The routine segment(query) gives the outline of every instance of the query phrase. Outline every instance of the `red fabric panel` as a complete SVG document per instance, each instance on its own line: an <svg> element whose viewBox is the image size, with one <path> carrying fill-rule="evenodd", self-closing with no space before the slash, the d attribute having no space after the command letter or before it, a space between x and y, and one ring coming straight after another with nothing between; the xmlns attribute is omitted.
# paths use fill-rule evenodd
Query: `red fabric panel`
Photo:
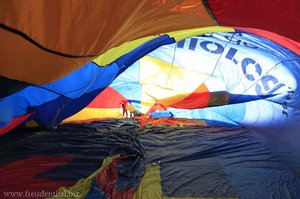
<svg viewBox="0 0 300 199"><path fill-rule="evenodd" d="M113 193L112 199L132 199L135 191L135 189L127 189L129 190L121 189L123 190L115 191Z"/></svg>
<svg viewBox="0 0 300 199"><path fill-rule="evenodd" d="M122 95L112 88L111 87L107 87L104 91L99 94L87 107L88 108L119 108L120 104L120 102L127 99L122 96Z"/></svg>
<svg viewBox="0 0 300 199"><path fill-rule="evenodd" d="M116 165L125 158L123 157L118 157L120 158L116 158L96 176L96 181L99 186L105 192L109 198L116 199L132 199L135 191L134 189L130 189L126 190L124 189L120 190L116 190L114 189L116 182L117 178L117 174Z"/></svg>
<svg viewBox="0 0 300 199"><path fill-rule="evenodd" d="M2 135L8 132L20 124L24 121L30 116L34 113L30 113L19 117L17 117L11 120L11 122L7 125L1 128L0 129L0 135Z"/></svg>
<svg viewBox="0 0 300 199"><path fill-rule="evenodd" d="M1 194L9 192L23 192L22 195L17 196L13 197L6 197L9 198L45 198L45 196L51 196L48 194L54 194L59 187L64 186L70 186L75 183L71 181L56 181L46 178L39 178L35 176L49 170L59 165L63 165L73 160L73 158L69 157L60 157L38 156L33 156L26 159L17 161L9 164L5 166L0 167L1 178L0 179L0 192Z"/></svg>
<svg viewBox="0 0 300 199"><path fill-rule="evenodd" d="M277 34L267 31L257 29L247 28L235 28L237 29L245 31L251 33L255 34L268 39L285 47L298 54L300 54L300 43Z"/></svg>
<svg viewBox="0 0 300 199"><path fill-rule="evenodd" d="M201 84L195 91L185 98L180 101L179 101L174 104L170 106L176 108L192 109L199 108L208 107L209 97L210 99L210 94L205 84Z"/></svg>
<svg viewBox="0 0 300 199"><path fill-rule="evenodd" d="M156 103L147 111L146 115L147 114L148 115L153 112L158 111L163 111L167 110L167 107L165 105Z"/></svg>
<svg viewBox="0 0 300 199"><path fill-rule="evenodd" d="M238 26L243 27L256 28L271 31L290 38L294 40L300 41L300 19L299 15L300 5L300 0L283 0L281 1L267 0L209 0L208 1L209 6L214 16L221 26Z"/></svg>

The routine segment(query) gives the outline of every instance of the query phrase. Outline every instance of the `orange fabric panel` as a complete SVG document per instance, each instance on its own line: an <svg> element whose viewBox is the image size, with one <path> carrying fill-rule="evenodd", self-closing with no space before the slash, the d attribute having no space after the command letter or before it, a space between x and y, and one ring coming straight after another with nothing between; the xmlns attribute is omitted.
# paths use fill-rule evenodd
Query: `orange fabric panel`
<svg viewBox="0 0 300 199"><path fill-rule="evenodd" d="M12 34L9 32L0 28L0 40L1 38L0 47L1 51L0 56L1 67L0 68L0 75L13 79L21 80L26 82L38 84L47 83L60 78L74 70L82 66L87 62L90 61L90 58L72 58L61 56L56 55L40 49L40 48L32 44L28 41L17 35Z"/></svg>
<svg viewBox="0 0 300 199"><path fill-rule="evenodd" d="M142 128L147 125L159 125L180 126L207 126L207 124L206 122L202 120L198 120L181 118L152 118L147 115L143 115L143 116L136 118L139 119L140 125L141 129Z"/></svg>
<svg viewBox="0 0 300 199"><path fill-rule="evenodd" d="M119 0L108 0L104 1L94 0L64 0L58 1L46 0L42 1L38 0L11 0L9 1L0 1L0 24L2 28L6 28L10 32L0 34L1 41L5 40L6 34L12 34L10 42L6 42L1 45L1 51L8 51L5 55L0 54L1 69L0 74L9 78L21 80L32 83L49 83L72 71L86 63L96 56L113 47L119 46L122 43L146 36L183 29L215 25L211 19L201 1L197 0L129 0L120 2ZM30 43L21 40L29 39ZM9 71L16 70L15 74ZM55 56L52 62L51 56ZM30 72L26 72L27 66ZM12 53L16 50L19 53ZM7 58L7 54L11 55ZM36 72L40 70L44 72Z"/></svg>
<svg viewBox="0 0 300 199"><path fill-rule="evenodd" d="M195 91L185 98L180 101L176 102L176 103L171 105L171 107L177 108L192 109L199 108L208 107L209 100L210 98L210 94L208 89L205 84L201 84Z"/></svg>

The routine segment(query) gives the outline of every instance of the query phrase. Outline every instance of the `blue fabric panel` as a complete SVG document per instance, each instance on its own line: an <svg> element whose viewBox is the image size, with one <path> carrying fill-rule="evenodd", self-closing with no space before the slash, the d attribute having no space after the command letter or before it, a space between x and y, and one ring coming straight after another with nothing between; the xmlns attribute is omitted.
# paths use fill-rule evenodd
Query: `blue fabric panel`
<svg viewBox="0 0 300 199"><path fill-rule="evenodd" d="M108 198L105 193L105 191L104 193L94 180L92 183L92 186L90 191L86 197L84 198L87 199L96 199L94 198L101 199L108 199Z"/></svg>
<svg viewBox="0 0 300 199"><path fill-rule="evenodd" d="M86 106L102 91L120 74L138 59L161 45L174 42L175 40L166 35L164 35L147 42L139 47L121 57L107 67L98 67L95 63L91 62L80 68L72 73L57 81L52 83L38 86L30 86L11 95L0 100L0 107L3 113L0 117L0 127L7 125L11 119L34 111L36 119L40 124L49 128L54 127L64 119L74 114Z"/></svg>

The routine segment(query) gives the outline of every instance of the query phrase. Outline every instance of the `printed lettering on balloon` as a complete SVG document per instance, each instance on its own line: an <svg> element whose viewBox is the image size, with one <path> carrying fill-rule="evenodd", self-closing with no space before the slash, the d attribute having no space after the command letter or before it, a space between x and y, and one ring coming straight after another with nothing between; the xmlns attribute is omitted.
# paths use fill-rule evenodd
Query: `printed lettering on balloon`
<svg viewBox="0 0 300 199"><path fill-rule="evenodd" d="M220 54L224 51L224 47L220 44L216 42L208 41L202 41L200 44L201 47L208 52L215 54Z"/></svg>
<svg viewBox="0 0 300 199"><path fill-rule="evenodd" d="M262 74L262 69L259 63L256 63L256 61L250 58L244 58L241 63L241 67L245 77L249 80L251 81L255 81L255 79L254 74L249 73L247 70L247 69L251 64L255 66L255 72L258 74L259 78Z"/></svg>
<svg viewBox="0 0 300 199"><path fill-rule="evenodd" d="M226 35L223 37L226 38L230 43L238 45L243 45L247 47L255 49L259 47L257 46L256 46L247 42L242 40L235 37L234 36L238 36L243 37L243 34L241 33L234 33L234 35L232 36Z"/></svg>
<svg viewBox="0 0 300 199"><path fill-rule="evenodd" d="M284 110L282 110L282 115L286 117L288 117L288 110L287 112L288 107L288 103L294 96L295 92L294 90L290 90L289 92L288 90L288 95L286 96L285 101L281 104ZM287 88L291 89L290 87Z"/></svg>
<svg viewBox="0 0 300 199"><path fill-rule="evenodd" d="M197 47L202 49L211 54L216 55L221 55L222 53L226 53L225 56L226 59L231 61L235 64L240 66L244 76L247 80L255 83L255 91L257 95L270 95L274 93L278 90L286 85L280 82L275 76L271 75L266 75L263 72L263 67L255 59L247 57L243 58L239 65L238 59L235 58L238 53L238 49L229 46L228 50L221 44L215 41L209 40L214 37L213 34L210 34L202 36L194 37L189 39L183 40L177 43L177 48L186 48L190 50L195 51ZM246 46L250 48L259 48L256 46L248 43L240 39L235 38L228 35L222 36L227 39L231 43L238 45L242 45ZM284 110L281 112L284 116L288 117L287 106L287 101L292 98L293 94L291 92L287 97L285 102L283 102L282 106ZM238 36L243 36L242 33L234 33ZM207 40L203 39L207 38Z"/></svg>
<svg viewBox="0 0 300 199"><path fill-rule="evenodd" d="M273 76L269 75L266 75L262 77L260 82L262 83L260 84L256 84L255 90L258 95L271 94L278 90L285 85L281 83L279 83L278 79Z"/></svg>

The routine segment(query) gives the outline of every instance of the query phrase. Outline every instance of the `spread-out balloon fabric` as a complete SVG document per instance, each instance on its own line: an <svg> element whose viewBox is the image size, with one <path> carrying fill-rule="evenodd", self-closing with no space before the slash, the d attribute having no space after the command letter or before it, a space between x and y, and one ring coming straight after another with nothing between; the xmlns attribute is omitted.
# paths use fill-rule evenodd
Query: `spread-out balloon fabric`
<svg viewBox="0 0 300 199"><path fill-rule="evenodd" d="M113 1L61 1L39 0L26 1L13 0L0 2L0 136L0 198L148 198L300 198L300 137L299 128L300 36L299 0L273 2L254 0L217 0L146 0L142 1L128 0L124 3Z"/></svg>
<svg viewBox="0 0 300 199"><path fill-rule="evenodd" d="M299 111L299 89L300 67L299 54L289 49L289 45L280 45L272 41L285 39L270 33L267 39L252 33L241 30L229 28L214 27L175 32L159 36L146 42L105 67L98 66L97 59L54 83L37 86L31 85L3 98L0 105L10 110L11 114L2 116L2 134L21 123L32 120L43 127L54 128L61 122L85 121L102 118L122 118L121 102L126 100L143 115L139 119L113 120L81 125L67 125L60 127L53 132L37 132L33 134L31 153L27 154L28 139L26 134L17 141L13 141L15 134L3 136L2 139L10 143L3 152L3 168L7 179L12 171L17 179L22 171L24 178L34 180L24 187L29 190L47 190L52 193L62 186L70 188L60 188L55 195L73 194L88 198L101 197L153 198L158 197L239 197L243 198L256 197L258 188L261 197L268 197L275 194L278 198L290 195L295 198L299 197L300 184L299 175ZM39 165L49 161L53 162L47 167L40 167L36 174L24 169L23 165L34 164ZM16 181L3 186L3 190L14 191L12 187L24 190ZM16 161L5 155L17 152ZM58 173L71 171L75 172L72 176L68 173L63 177ZM52 152L54 146L63 152ZM15 146L24 146L18 153ZM79 136L85 139L76 144ZM172 126L160 126L167 123ZM34 181L37 175L40 181ZM37 186L41 181L44 186ZM185 120L175 118L197 119Z"/></svg>
<svg viewBox="0 0 300 199"><path fill-rule="evenodd" d="M191 126L186 125L187 121L172 118L174 126L154 125L148 125L144 128L140 128L140 122L135 119L113 119L85 124L67 124L60 126L54 131L21 131L9 133L0 137L1 142L4 146L1 151L1 167L0 190L7 195L18 191L36 198L51 197L55 195L60 196L55 198L173 198L269 198L298 198L300 186L299 172L291 160L297 160L300 155L277 151L288 148L281 143L275 143L250 129L228 124L210 121L208 126L205 122L194 123L190 121ZM176 122L182 124L177 126Z"/></svg>

